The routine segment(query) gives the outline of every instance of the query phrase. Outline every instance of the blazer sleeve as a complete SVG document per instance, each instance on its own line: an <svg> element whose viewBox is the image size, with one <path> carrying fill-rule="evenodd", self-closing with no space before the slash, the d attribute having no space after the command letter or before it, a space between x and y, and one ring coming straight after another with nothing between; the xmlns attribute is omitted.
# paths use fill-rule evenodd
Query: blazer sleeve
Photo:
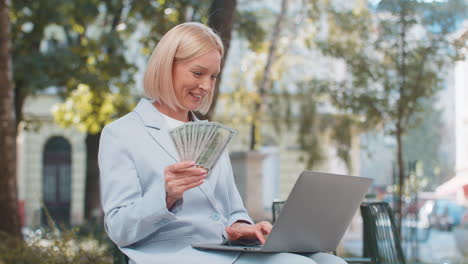
<svg viewBox="0 0 468 264"><path fill-rule="evenodd" d="M246 222L246 221L252 224L255 222L250 218L246 209L244 206L242 199L237 188L234 180L233 171L229 156L227 149L225 152L225 156L227 160L229 171L228 179L227 180L228 186L228 190L230 205L231 210L227 225L230 226L234 223L238 221Z"/></svg>
<svg viewBox="0 0 468 264"><path fill-rule="evenodd" d="M143 193L141 187L137 171L133 160L129 148L124 145L126 141L124 137L118 135L119 130L106 127L101 134L98 158L100 173L101 200L105 215L105 229L111 239L120 247L125 247L135 243L143 239L177 217L167 209L164 184L164 179L161 179L161 183L152 185L152 188Z"/></svg>

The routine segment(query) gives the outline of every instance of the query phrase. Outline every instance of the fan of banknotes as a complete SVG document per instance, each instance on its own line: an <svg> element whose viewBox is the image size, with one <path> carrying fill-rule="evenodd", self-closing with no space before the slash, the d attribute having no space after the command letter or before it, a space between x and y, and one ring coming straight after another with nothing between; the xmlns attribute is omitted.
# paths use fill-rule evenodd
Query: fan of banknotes
<svg viewBox="0 0 468 264"><path fill-rule="evenodd" d="M181 161L190 160L194 161L197 165L210 171L224 150L231 139L236 133L234 129L227 127L215 122L201 121L194 122L190 122L169 131L178 152Z"/></svg>

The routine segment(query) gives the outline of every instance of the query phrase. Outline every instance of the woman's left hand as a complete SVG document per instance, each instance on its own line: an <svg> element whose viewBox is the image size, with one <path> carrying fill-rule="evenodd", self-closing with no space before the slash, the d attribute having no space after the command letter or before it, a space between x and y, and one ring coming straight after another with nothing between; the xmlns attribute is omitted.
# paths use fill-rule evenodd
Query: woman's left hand
<svg viewBox="0 0 468 264"><path fill-rule="evenodd" d="M264 245L266 238L272 229L272 225L266 221L262 221L254 225L243 223L236 222L229 227L225 227L229 240L232 241L243 239L250 239L248 240L258 239Z"/></svg>

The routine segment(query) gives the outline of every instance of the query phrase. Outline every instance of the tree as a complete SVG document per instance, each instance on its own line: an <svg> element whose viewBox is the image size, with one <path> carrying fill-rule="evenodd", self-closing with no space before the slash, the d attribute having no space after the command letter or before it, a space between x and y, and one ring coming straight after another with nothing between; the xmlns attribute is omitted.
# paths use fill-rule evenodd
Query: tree
<svg viewBox="0 0 468 264"><path fill-rule="evenodd" d="M257 145L257 134L259 131L260 119L263 113L263 107L262 107L265 103L266 98L270 92L269 92L271 84L271 69L277 55L276 52L278 43L288 6L288 0L281 0L281 8L275 23L272 34L267 55L267 60L264 69L262 73L262 77L258 87L258 100L255 101L254 106L253 119L251 125L251 135L250 150L256 149Z"/></svg>
<svg viewBox="0 0 468 264"><path fill-rule="evenodd" d="M306 18L311 6L305 1L301 1L301 5L291 5L291 10L287 12L288 3L283 1L279 12L266 9L256 10L260 17L273 17L272 21L264 19L264 28L272 28L270 38L246 49L241 40L242 58L235 64L248 65L247 71L238 66L231 77L234 91L223 95L225 101L223 119L242 130L242 133L249 134L249 138L240 140L248 145L250 149L255 149L264 144L278 144L285 130L290 135L292 131L297 132L297 142L300 148L301 155L300 160L305 162L308 168L312 168L325 159L322 136L330 136L331 140L335 145L338 155L351 170L351 161L347 150L351 147L352 131L340 128L355 121L348 115L333 115L322 113L317 109L323 101L320 94L316 90L322 83L314 79L314 71L304 70L310 67L317 67L313 63L315 57L311 58L311 51L301 43L311 28L317 27L315 22ZM241 125L248 123L251 129L246 132Z"/></svg>
<svg viewBox="0 0 468 264"><path fill-rule="evenodd" d="M10 23L9 14L10 4L8 0L0 0L0 87L1 85L0 94L0 150L3 154L0 160L0 209L2 213L0 220L0 231L8 233L16 237L21 238L18 204L17 187L16 162L16 123L14 110L14 95L12 73L10 37Z"/></svg>
<svg viewBox="0 0 468 264"><path fill-rule="evenodd" d="M221 63L220 72L217 77L217 81L213 93L213 100L209 110L207 114L200 118L211 120L213 116L216 106L217 101L219 94L219 89L222 78L222 71L224 67L229 50L230 46L231 36L235 18L236 11L237 0L213 0L211 5L209 11L208 25L212 28L218 33L222 40L224 48L224 54Z"/></svg>
<svg viewBox="0 0 468 264"><path fill-rule="evenodd" d="M88 0L74 1L51 0L47 1L13 1L11 6L12 28L12 39L15 44L12 49L12 57L14 62L15 104L15 111L18 124L23 121L29 121L24 119L22 110L25 98L38 93L51 86L56 87L59 95L66 95L66 89L71 73L81 63L78 58L65 43L72 41L76 41L83 29L82 25L83 21L93 20L97 13L99 1ZM82 43L73 43L77 46Z"/></svg>
<svg viewBox="0 0 468 264"><path fill-rule="evenodd" d="M25 121L22 112L24 100L27 96L33 95L50 86L56 87L56 93L64 97L71 93L79 84L85 84L93 88L96 95L88 106L96 106L97 110L92 107L88 114L92 116L101 110L106 98L111 94L117 93L127 99L115 101L113 116L117 116L129 110L128 96L133 82L134 66L127 61L123 54L122 35L117 31L124 8L124 1L104 1L92 0L70 1L53 1L14 1L12 8L13 25L12 36L15 43L13 51L15 82L15 96L17 123ZM85 203L85 216L89 219L96 208L100 208L98 186L97 159L97 149L100 131L97 127L101 126L106 121L87 119L83 131L87 132L86 142L87 162L87 173Z"/></svg>
<svg viewBox="0 0 468 264"><path fill-rule="evenodd" d="M404 157L405 163L417 161L421 164L422 174L427 181L427 191L433 190L444 181L444 176L453 175L453 171L449 169L451 164L441 154L441 150L443 134L443 130L442 111L433 106L437 105L436 97L424 99L422 103L423 112L415 113L410 122L416 125L409 129L402 139L402 143L405 150Z"/></svg>
<svg viewBox="0 0 468 264"><path fill-rule="evenodd" d="M118 30L122 22L122 18L125 6L125 1L101 2L93 8L90 1L85 1L80 8L70 10L74 14L69 14L69 20L61 24L66 36L65 40L54 48L69 56L72 63L66 68L68 73L63 76L55 76L65 87L64 95L70 95L67 99L67 103L56 107L54 114L56 121L65 127L75 125L86 134L86 175L85 198L85 218L91 220L102 217L100 202L99 180L97 157L101 128L114 119L130 111L134 103L130 93L134 81L133 76L137 68L126 58L124 39L130 34ZM85 20L81 17L85 12L89 16Z"/></svg>
<svg viewBox="0 0 468 264"><path fill-rule="evenodd" d="M323 91L328 94L335 107L348 111L364 118L366 123L376 125L384 123L387 134L393 135L397 143L398 181L398 194L400 198L397 206L398 226L401 227L402 197L406 178L404 165L402 137L414 123L411 118L418 112L422 111L422 99L434 96L441 88L441 78L439 70L454 52L453 47L446 36L455 29L458 15L463 13L466 7L462 1L438 2L427 2L407 0L389 1L380 1L376 14L372 15L362 2L359 9L340 11L328 7L327 14L328 33L325 39L319 41L319 47L324 54L345 61L349 78L340 82L332 81Z"/></svg>

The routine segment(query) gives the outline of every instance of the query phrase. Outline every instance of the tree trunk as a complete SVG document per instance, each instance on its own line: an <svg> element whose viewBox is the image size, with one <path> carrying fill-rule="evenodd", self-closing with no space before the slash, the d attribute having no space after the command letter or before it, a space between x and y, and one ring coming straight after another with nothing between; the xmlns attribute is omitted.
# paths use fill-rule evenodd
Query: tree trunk
<svg viewBox="0 0 468 264"><path fill-rule="evenodd" d="M236 8L237 0L213 0L209 10L209 19L208 23L211 28L220 36L224 46L224 53L221 64L220 72L217 77L217 79L213 93L213 98L212 103L208 112L204 115L200 115L201 118L211 120L213 117L219 93L219 88L221 81L222 73L230 46L232 28L234 20L234 15Z"/></svg>
<svg viewBox="0 0 468 264"><path fill-rule="evenodd" d="M21 122L23 119L23 113L22 108L24 103L24 99L25 99L22 91L25 90L21 88L21 83L15 83L14 96L14 102L15 106L14 107L15 115L16 119L15 126L16 131L19 131L19 126Z"/></svg>
<svg viewBox="0 0 468 264"><path fill-rule="evenodd" d="M405 94L407 89L406 88L406 38L407 23L406 18L406 1L399 1L400 9L400 23L401 27L400 36L400 67L399 65L400 85L399 92L400 96L398 104L398 117L396 123L397 154L399 177L399 183L397 211L397 223L398 233L401 239L402 222L403 214L403 200L405 181L405 176L402 145L403 128L402 127L403 124L402 119L404 114L403 111L404 108L403 103L403 99L406 98Z"/></svg>
<svg viewBox="0 0 468 264"><path fill-rule="evenodd" d="M18 210L17 178L16 171L16 120L14 110L14 95L11 58L9 9L10 4L8 0L0 0L0 94L0 150L2 153L2 158L0 158L0 212L2 212L0 219L0 231L6 232L16 237L21 238L20 224Z"/></svg>
<svg viewBox="0 0 468 264"><path fill-rule="evenodd" d="M87 134L86 139L86 172L85 207L85 219L89 221L100 221L103 215L103 213L100 202L99 172L98 163L98 151L99 147L100 133L92 135L93 134Z"/></svg>
<svg viewBox="0 0 468 264"><path fill-rule="evenodd" d="M405 184L404 162L403 157L402 135L402 131L400 122L397 122L396 136L397 142L397 149L398 171L398 188L397 213L397 225L398 233L401 239L402 220L403 216L403 199Z"/></svg>
<svg viewBox="0 0 468 264"><path fill-rule="evenodd" d="M260 102L256 102L254 106L253 119L251 125L251 133L250 150L256 149L257 141L257 134L259 134L259 129L260 119L262 115L262 110L267 94L267 89L269 88L271 80L271 68L276 58L275 54L284 18L287 11L288 0L282 0L280 13L275 23L271 40L270 45L267 56L267 61L263 72L263 76L260 85L259 83L258 93L260 97Z"/></svg>

